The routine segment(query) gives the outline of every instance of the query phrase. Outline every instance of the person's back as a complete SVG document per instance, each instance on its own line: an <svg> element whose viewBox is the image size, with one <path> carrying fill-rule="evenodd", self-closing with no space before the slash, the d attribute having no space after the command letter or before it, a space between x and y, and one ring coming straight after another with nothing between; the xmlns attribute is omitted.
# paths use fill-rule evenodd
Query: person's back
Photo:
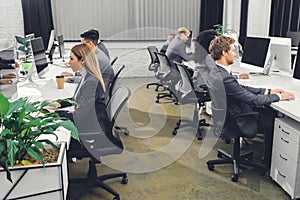
<svg viewBox="0 0 300 200"><path fill-rule="evenodd" d="M175 62L181 63L183 59L185 61L189 61L192 59L192 55L188 55L186 52L186 46L185 42L187 41L190 34L189 30L183 27L182 27L177 30L177 34L174 39L173 38L168 47L166 51L166 54L168 57L170 61Z"/></svg>
<svg viewBox="0 0 300 200"><path fill-rule="evenodd" d="M103 42L103 41L100 40L100 41L97 45L100 50L104 52L106 56L110 59L109 51L108 50Z"/></svg>
<svg viewBox="0 0 300 200"><path fill-rule="evenodd" d="M114 77L114 72L111 66L109 58L107 57L105 53L98 48L95 51L96 56L98 60L100 70L105 84L107 90L108 90L111 83Z"/></svg>

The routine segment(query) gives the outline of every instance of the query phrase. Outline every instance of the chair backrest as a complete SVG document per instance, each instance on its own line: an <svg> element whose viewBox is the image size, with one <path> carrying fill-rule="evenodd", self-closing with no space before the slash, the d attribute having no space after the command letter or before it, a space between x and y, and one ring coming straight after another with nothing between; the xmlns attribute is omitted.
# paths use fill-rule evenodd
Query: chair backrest
<svg viewBox="0 0 300 200"><path fill-rule="evenodd" d="M125 67L125 65L122 65L115 74L115 75L110 85L108 93L109 96L108 101L111 97L115 86L117 80L119 76L119 75Z"/></svg>
<svg viewBox="0 0 300 200"><path fill-rule="evenodd" d="M166 55L162 53L156 52L155 53L155 54L157 57L159 61L160 65L159 66L159 70L157 70L161 73L170 73L171 69L171 65L170 61Z"/></svg>
<svg viewBox="0 0 300 200"><path fill-rule="evenodd" d="M131 94L130 90L125 86L121 85L114 91L111 97L109 102L108 102L106 110L107 110L108 115L112 122L114 124L117 117L122 108L129 98Z"/></svg>
<svg viewBox="0 0 300 200"><path fill-rule="evenodd" d="M111 66L113 66L116 61L117 61L118 57L117 55L116 58L115 56L111 62Z"/></svg>
<svg viewBox="0 0 300 200"><path fill-rule="evenodd" d="M178 83L178 89L181 93L186 94L190 93L190 92L194 91L193 82L192 84L192 79L188 71L187 72L187 67L183 64L178 63L174 63L176 64L180 74L181 79Z"/></svg>
<svg viewBox="0 0 300 200"><path fill-rule="evenodd" d="M155 71L157 67L158 63L159 65L158 61L159 62L155 53L156 52L158 52L158 50L156 46L148 46L147 49L149 53L151 60L151 61L148 67L149 71Z"/></svg>

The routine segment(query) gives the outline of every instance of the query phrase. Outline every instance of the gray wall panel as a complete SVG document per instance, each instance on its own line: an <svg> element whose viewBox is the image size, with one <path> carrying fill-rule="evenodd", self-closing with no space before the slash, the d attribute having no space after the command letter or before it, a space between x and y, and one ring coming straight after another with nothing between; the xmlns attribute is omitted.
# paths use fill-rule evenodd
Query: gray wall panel
<svg viewBox="0 0 300 200"><path fill-rule="evenodd" d="M63 34L65 40L79 40L80 33L89 28L96 28L100 30L103 39L112 40L146 40L165 39L168 34L175 31L179 26L184 26L194 31L195 35L198 34L200 17L200 0L52 0L52 5L55 28L56 28L56 34Z"/></svg>

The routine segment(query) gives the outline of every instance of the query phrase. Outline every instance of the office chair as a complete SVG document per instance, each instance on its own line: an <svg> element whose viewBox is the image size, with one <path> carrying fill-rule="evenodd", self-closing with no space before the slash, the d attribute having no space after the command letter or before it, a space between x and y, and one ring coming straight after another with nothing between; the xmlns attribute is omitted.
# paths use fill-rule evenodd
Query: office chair
<svg viewBox="0 0 300 200"><path fill-rule="evenodd" d="M112 122L113 125L116 130L121 130L125 135L129 135L129 131L126 127L116 126L115 127L115 122L117 117L123 106L126 103L131 94L129 89L128 89L124 86L119 86L112 95L112 97L108 103L106 109L109 117ZM114 98L118 99L119 100L111 99ZM122 104L123 104L123 105L119 105Z"/></svg>
<svg viewBox="0 0 300 200"><path fill-rule="evenodd" d="M242 130L238 125L240 119L243 118L243 119L247 118L250 120L258 120L260 114L256 112L250 112L246 113L238 114L230 118L227 112L227 100L222 78L216 78L214 82L214 77L210 76L209 75L207 84L211 98L212 102L212 127L214 128L214 132L217 137L221 135L225 140L230 138L234 138L234 141L232 155L228 153L223 150L218 149L217 157L221 159L211 160L207 161L207 165L209 170L213 172L215 165L222 164L233 164L233 169L234 171L231 180L237 183L240 172L240 166L244 165L253 167L258 168L261 175L265 174L267 170L267 166L257 161L253 161L253 152L251 151L241 154L240 141L241 138L254 138L257 134L255 131L251 132L246 132L246 130ZM216 82L219 79L219 83Z"/></svg>
<svg viewBox="0 0 300 200"><path fill-rule="evenodd" d="M106 180L119 177L122 177L121 184L128 184L128 179L126 173L121 173L107 174L99 176L97 174L96 164L101 162L100 157L105 156L122 153L123 149L123 145L120 139L117 134L114 134L112 130L104 132L101 128L97 133L80 133L80 139L83 146L79 145L70 146L70 148L67 153L69 159L75 157L80 159L86 157L90 157L89 166L86 178L79 178L70 180L70 184L81 184L82 188L81 190L74 199L79 199L80 196L88 190L93 187L99 187L114 195L113 200L120 200L120 194L104 182ZM125 103L128 99L130 95L130 90L123 86L116 89L114 93L109 104L116 110L120 110Z"/></svg>
<svg viewBox="0 0 300 200"><path fill-rule="evenodd" d="M125 65L122 65L118 70L115 75L113 81L111 83L108 93L108 102L106 103L108 103L112 100L110 100L112 96L116 86L116 83L120 74L123 70L125 67ZM115 129L120 131L124 132L125 135L129 135L129 131L126 127L114 126ZM112 120L114 116L112 114L110 118ZM112 113L111 112L110 110L106 110L108 111L108 114ZM114 120L113 123L114 125Z"/></svg>
<svg viewBox="0 0 300 200"><path fill-rule="evenodd" d="M147 49L149 53L151 60L150 64L148 66L148 70L150 71L154 71L154 73L156 73L158 69L159 63L159 62L156 55L155 56L155 52L159 52L156 46L148 46ZM146 88L148 88L153 85L156 85L155 91L158 91L158 89L161 85L162 86L159 82L152 82L154 83L150 83L146 85Z"/></svg>
<svg viewBox="0 0 300 200"><path fill-rule="evenodd" d="M202 140L202 136L201 129L202 126L209 126L205 119L203 119L199 120L198 116L199 114L200 108L204 106L205 102L211 101L210 100L210 98L208 90L206 86L202 86L203 90L203 92L198 92L194 90L192 79L189 72L188 73L187 67L182 64L176 63L174 64L176 64L180 74L181 79L180 80L177 85L177 90L176 94L178 101L181 105L186 104L194 103L194 109L193 120L181 119L177 121L176 125L173 130L172 135L176 135L179 128L185 127L196 126L197 130L197 136L198 140Z"/></svg>
<svg viewBox="0 0 300 200"><path fill-rule="evenodd" d="M119 56L117 56L113 58L111 62L111 66L113 67L114 63L117 61L118 57Z"/></svg>
<svg viewBox="0 0 300 200"><path fill-rule="evenodd" d="M168 93L164 92L165 93L158 93L158 96L157 94L155 103L159 103L159 100L163 98L168 97L172 98L175 103L175 105L178 101L176 96L174 93L175 89L175 85L178 81L180 76L178 70L177 68L176 70L176 65L174 68L171 64L171 62L165 54L157 52L155 52L160 64L159 65L158 70L156 74L156 76L160 81L161 85L162 85L169 91Z"/></svg>

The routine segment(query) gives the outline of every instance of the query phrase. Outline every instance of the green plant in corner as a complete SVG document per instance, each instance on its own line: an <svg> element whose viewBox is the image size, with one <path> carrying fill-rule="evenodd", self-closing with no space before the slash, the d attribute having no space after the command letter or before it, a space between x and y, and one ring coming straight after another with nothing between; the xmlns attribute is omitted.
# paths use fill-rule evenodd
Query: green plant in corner
<svg viewBox="0 0 300 200"><path fill-rule="evenodd" d="M224 26L220 24L217 24L213 26L216 31L217 31L218 35L223 35L227 32L225 26Z"/></svg>
<svg viewBox="0 0 300 200"><path fill-rule="evenodd" d="M56 134L53 132L60 126L61 126L71 131L73 138L79 141L78 131L74 124L68 119L60 117L57 113L48 111L46 107L54 107L54 105L47 101L41 102L30 102L25 98L20 98L13 102L9 102L7 98L1 93L0 94L0 166L6 171L7 179L12 182L9 166L13 167L17 163L22 161L27 154L35 160L37 160L44 165L41 149L46 150L43 144L50 144L53 148L58 149L56 145L49 140L45 139L38 139L39 136L43 134L48 134L53 135L57 138Z"/></svg>

